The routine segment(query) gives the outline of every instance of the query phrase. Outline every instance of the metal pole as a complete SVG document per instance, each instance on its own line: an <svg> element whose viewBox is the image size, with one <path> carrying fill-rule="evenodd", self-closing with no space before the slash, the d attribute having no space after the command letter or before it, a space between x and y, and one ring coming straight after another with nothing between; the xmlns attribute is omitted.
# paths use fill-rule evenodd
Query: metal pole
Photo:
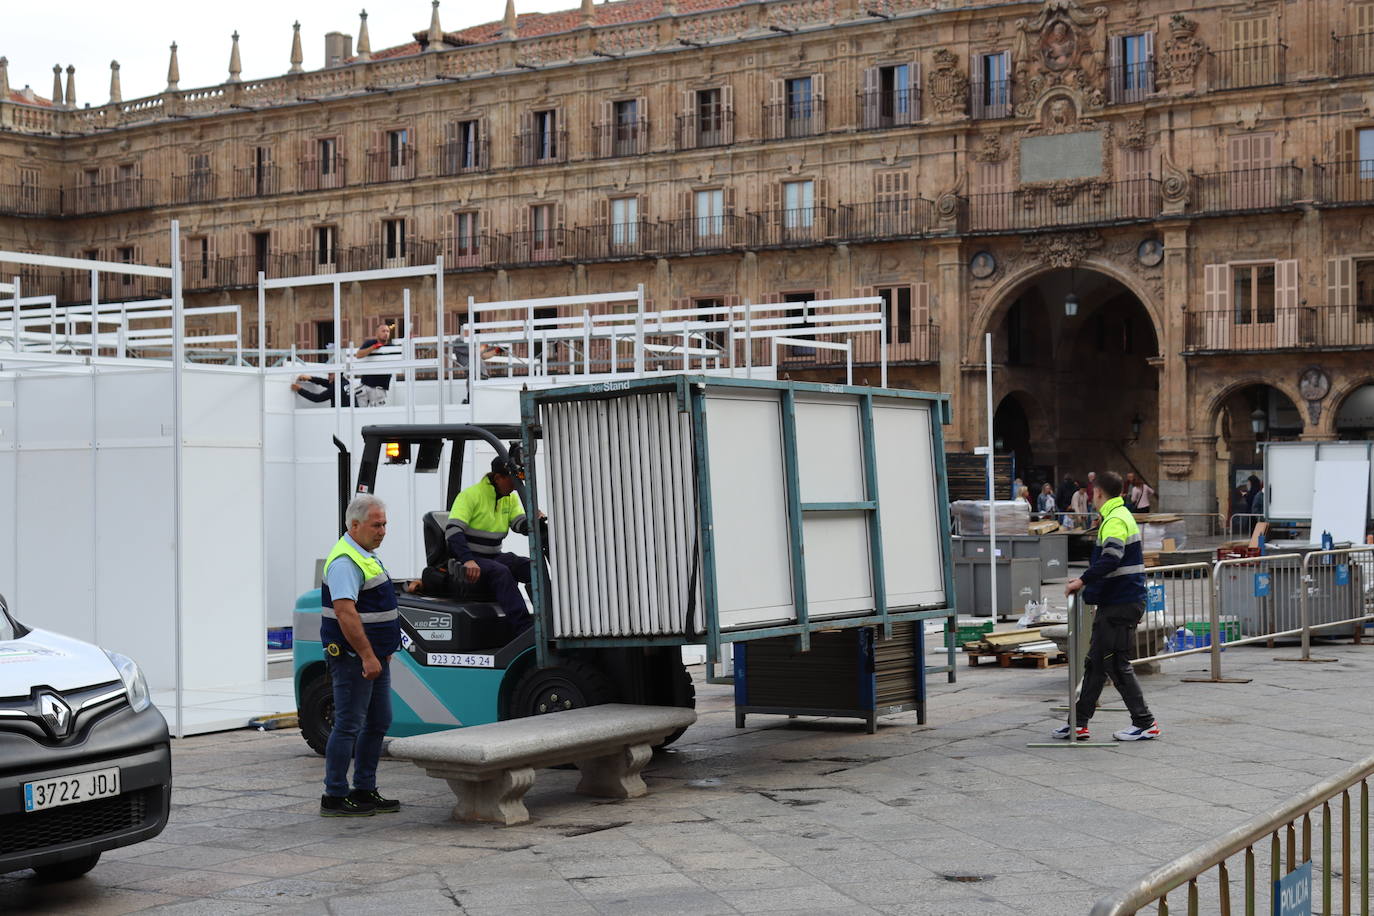
<svg viewBox="0 0 1374 916"><path fill-rule="evenodd" d="M257 297L258 315L258 365L260 370L266 367L265 345L266 337L265 308L265 290L264 286L265 278L264 272L258 271L258 293Z"/></svg>
<svg viewBox="0 0 1374 916"><path fill-rule="evenodd" d="M1081 679L1081 669L1083 654L1081 647L1080 633L1083 623L1083 605L1081 593L1075 593L1070 602L1067 630L1068 642L1068 658L1067 663L1069 686L1068 695L1069 735L1068 740L1062 743L1030 742L1027 747L1049 747L1114 748L1118 745L1114 742L1093 742L1077 739L1078 723L1076 709L1077 696Z"/></svg>
<svg viewBox="0 0 1374 916"><path fill-rule="evenodd" d="M171 223L171 249L172 272L171 283L173 319L172 335L173 349L172 383L173 397L173 500L174 548L173 581L174 610L176 738L184 738L183 605L183 556L182 545L184 524L183 513L183 473L184 406L183 373L185 352L183 318L181 259L179 239L179 220L173 219Z"/></svg>
<svg viewBox="0 0 1374 916"><path fill-rule="evenodd" d="M342 395L344 388L344 375L343 371L341 331L341 298L340 285L337 281L332 284L333 304L333 328L334 346L333 353L328 361L337 364L334 381L335 395L334 409L336 421L336 430L335 435L342 438Z"/></svg>
<svg viewBox="0 0 1374 916"><path fill-rule="evenodd" d="M996 567L997 563L996 527L995 504L996 500L995 471L992 359L992 335L988 332L985 336L985 374L987 429L987 456L986 460L989 508L989 545L990 604L991 616L995 622L997 615Z"/></svg>
<svg viewBox="0 0 1374 916"><path fill-rule="evenodd" d="M744 303L745 321L745 332L746 378L752 378L753 358L752 323L752 307L750 302L747 298Z"/></svg>
<svg viewBox="0 0 1374 916"><path fill-rule="evenodd" d="M15 275L13 279L13 307L14 325L13 350L18 353L21 348L20 337L21 276ZM56 306L54 301L51 307L51 313L53 317L53 325L50 329L50 352L55 352L55 312Z"/></svg>
<svg viewBox="0 0 1374 916"><path fill-rule="evenodd" d="M443 255L436 255L435 270L436 293L435 291L437 359L438 371L437 383L438 418L439 423L444 423L445 402L448 396L446 362L448 354L445 343L444 288ZM407 319L406 333L411 336L410 327Z"/></svg>
<svg viewBox="0 0 1374 916"><path fill-rule="evenodd" d="M880 386L886 389L888 382L887 337L887 305L885 301L881 305L880 344Z"/></svg>

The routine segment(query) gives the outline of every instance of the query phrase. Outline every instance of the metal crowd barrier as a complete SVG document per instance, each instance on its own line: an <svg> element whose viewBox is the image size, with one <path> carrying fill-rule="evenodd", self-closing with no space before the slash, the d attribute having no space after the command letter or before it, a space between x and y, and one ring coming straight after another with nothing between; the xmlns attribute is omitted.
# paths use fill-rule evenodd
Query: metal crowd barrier
<svg viewBox="0 0 1374 916"><path fill-rule="evenodd" d="M1231 877L1228 860L1243 853L1241 893L1245 913L1278 912L1279 889L1305 881L1310 908L1283 911L1334 913L1333 900L1338 886L1341 903L1339 912L1350 915L1357 887L1361 914L1370 913L1370 822L1369 781L1374 775L1374 755L1358 764L1149 873L1134 884L1096 902L1089 916L1126 916L1157 902L1160 914L1169 912L1168 893L1187 884L1187 913L1200 913L1203 891L1215 892L1215 903L1209 900L1207 909L1228 916L1232 911ZM1320 850L1313 850L1313 816L1320 822ZM1318 911L1311 892L1320 875L1321 907ZM1352 791L1358 786L1359 814L1352 818ZM1359 860L1357 870L1352 846L1358 828ZM1339 833L1339 857L1333 853L1334 835ZM1267 898L1269 906L1257 910L1257 900ZM1215 869L1214 883L1206 878L1211 869ZM1259 889L1262 884L1271 889L1267 895ZM1293 897L1300 899L1304 892L1298 889Z"/></svg>

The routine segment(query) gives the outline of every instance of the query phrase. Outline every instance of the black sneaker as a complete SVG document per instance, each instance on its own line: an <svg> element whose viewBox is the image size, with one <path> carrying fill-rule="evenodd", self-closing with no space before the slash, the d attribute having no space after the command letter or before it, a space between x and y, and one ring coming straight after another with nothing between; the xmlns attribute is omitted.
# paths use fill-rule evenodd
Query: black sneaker
<svg viewBox="0 0 1374 916"><path fill-rule="evenodd" d="M385 798L376 789L368 790L363 790L354 788L347 798L360 805L370 806L377 813L394 813L400 810L400 800Z"/></svg>
<svg viewBox="0 0 1374 916"><path fill-rule="evenodd" d="M362 798L356 798L352 795L341 797L322 795L320 803L320 815L326 817L352 817L371 816L376 813L376 807L372 802Z"/></svg>

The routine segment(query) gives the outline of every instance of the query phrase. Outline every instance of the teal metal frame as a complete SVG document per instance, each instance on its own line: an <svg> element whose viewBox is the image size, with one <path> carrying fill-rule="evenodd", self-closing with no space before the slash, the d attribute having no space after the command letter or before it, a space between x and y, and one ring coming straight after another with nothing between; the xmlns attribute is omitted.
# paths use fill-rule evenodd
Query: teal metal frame
<svg viewBox="0 0 1374 916"><path fill-rule="evenodd" d="M677 396L679 410L691 412L697 496L696 507L699 534L704 633L708 662L719 663L722 646L739 641L781 636L795 636L802 651L809 648L811 632L817 628L883 627L883 638L890 638L894 622L945 619L946 666L925 669L927 673L947 673L950 682L955 681L954 636L955 605L950 519L947 512L938 512L945 602L937 606L918 606L894 612L887 604L873 413L874 397L918 400L930 403L932 450L939 505L948 505L942 426L951 422L949 396L934 392L681 374L655 378L600 383L521 392L521 407L526 455L533 455L539 444L539 405L574 400L608 399L631 393L671 392ZM782 422L792 579L797 620L788 624L724 632L719 627L716 581L716 552L708 454L709 432L705 409L707 388L768 390L778 393ZM796 438L795 398L798 392L857 395L859 399L866 498L858 501L801 503ZM862 512L867 513L875 605L874 612L811 623L807 598L803 519L807 512ZM551 590L545 565L537 562L531 585L536 609L534 624L539 665L546 665L553 649L677 645L695 643L695 634L648 637L546 638ZM530 514L539 512L539 489L534 460L527 463ZM534 556L543 556L543 540L536 525L531 527L531 548Z"/></svg>

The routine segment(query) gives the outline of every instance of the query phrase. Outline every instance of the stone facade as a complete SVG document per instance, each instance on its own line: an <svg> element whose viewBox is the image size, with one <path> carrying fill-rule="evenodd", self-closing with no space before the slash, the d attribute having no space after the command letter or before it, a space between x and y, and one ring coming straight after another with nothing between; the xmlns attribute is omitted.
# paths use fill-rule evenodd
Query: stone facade
<svg viewBox="0 0 1374 916"><path fill-rule="evenodd" d="M1374 178L1374 115L1374 4L1117 2L967 3L960 0L779 0L584 6L563 31L539 32L537 16L454 34L432 28L408 48L360 55L323 70L190 90L81 109L0 93L0 247L167 263L169 218L180 219L187 294L194 303L252 302L254 276L368 268L446 258L446 303L645 287L656 307L891 291L893 384L951 391L955 409L948 447L966 452L985 438L983 334L993 333L999 420L1034 465L1063 472L1133 466L1188 511L1214 511L1214 491L1253 449L1253 390L1277 389L1288 427L1270 420L1271 434L1334 439L1341 400L1374 378ZM268 299L271 347L316 346L328 296L312 291ZM346 337L356 342L375 318L400 315L399 287L345 288ZM31 271L25 287L81 299L76 281ZM433 334L433 287L415 289L416 331ZM792 377L835 378L835 369L797 358ZM875 352L866 353L857 374L876 384ZM1327 384L1300 388L1301 376L1316 367Z"/></svg>

